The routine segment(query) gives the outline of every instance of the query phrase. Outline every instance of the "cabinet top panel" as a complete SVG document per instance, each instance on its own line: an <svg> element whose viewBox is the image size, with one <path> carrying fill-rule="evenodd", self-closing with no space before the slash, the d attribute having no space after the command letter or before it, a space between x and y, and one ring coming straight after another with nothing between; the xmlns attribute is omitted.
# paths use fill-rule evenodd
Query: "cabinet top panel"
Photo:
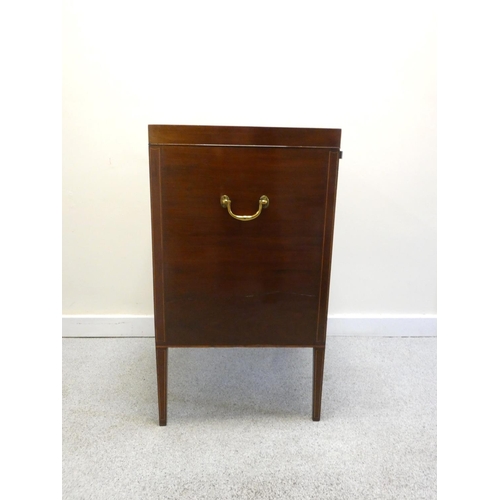
<svg viewBox="0 0 500 500"><path fill-rule="evenodd" d="M341 129L307 128L248 127L230 126L202 126L180 125L148 125L149 145L218 145L243 146L264 146L318 148L340 148Z"/></svg>

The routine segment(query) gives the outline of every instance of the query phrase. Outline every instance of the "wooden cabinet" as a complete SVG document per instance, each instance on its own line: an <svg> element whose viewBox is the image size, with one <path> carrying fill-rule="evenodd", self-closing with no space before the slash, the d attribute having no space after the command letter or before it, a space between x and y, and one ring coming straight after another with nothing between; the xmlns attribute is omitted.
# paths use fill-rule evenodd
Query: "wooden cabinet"
<svg viewBox="0 0 500 500"><path fill-rule="evenodd" d="M155 328L160 425L166 425L167 403L167 348L180 347L313 347L313 420L319 420L320 414L335 206L341 131L337 129L315 129L149 125L150 187L151 191Z"/></svg>

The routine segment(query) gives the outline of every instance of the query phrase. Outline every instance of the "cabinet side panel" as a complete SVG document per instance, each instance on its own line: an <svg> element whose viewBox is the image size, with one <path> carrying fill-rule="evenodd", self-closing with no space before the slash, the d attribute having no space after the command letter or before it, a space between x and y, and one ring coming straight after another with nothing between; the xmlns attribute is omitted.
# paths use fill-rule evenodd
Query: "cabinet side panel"
<svg viewBox="0 0 500 500"><path fill-rule="evenodd" d="M162 214L161 172L160 165L160 156L161 152L159 147L149 147L150 173L150 188L151 210L152 232L152 249L153 271L154 299L154 311L155 337L157 345L164 345L166 341L165 334L164 293L163 275L164 277L163 262L163 240L162 227L163 229Z"/></svg>
<svg viewBox="0 0 500 500"><path fill-rule="evenodd" d="M325 207L329 166L329 151L313 149L164 146L160 160L163 224L164 299L167 325L166 340L169 346L210 345L317 345L319 297L324 253L328 252L324 245ZM254 214L260 195L267 195L271 203L255 221L243 222L233 219L220 202L222 194L232 198L232 208L236 214Z"/></svg>
<svg viewBox="0 0 500 500"><path fill-rule="evenodd" d="M327 320L329 297L331 266L333 247L334 224L335 216L336 196L338 175L339 153L336 151L331 151L329 155L328 176L325 206L325 216L323 238L322 269L321 274L317 335L316 339L318 343L325 343L326 339Z"/></svg>

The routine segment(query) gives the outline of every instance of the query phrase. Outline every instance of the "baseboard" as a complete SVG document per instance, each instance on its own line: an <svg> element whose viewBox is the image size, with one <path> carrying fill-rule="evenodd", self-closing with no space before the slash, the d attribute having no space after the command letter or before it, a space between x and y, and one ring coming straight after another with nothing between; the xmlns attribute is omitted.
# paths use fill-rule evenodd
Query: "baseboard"
<svg viewBox="0 0 500 500"><path fill-rule="evenodd" d="M367 316L353 315L349 316L333 315L328 318L327 336L394 336L398 337L415 336L437 336L437 317L433 315L407 316ZM153 315L140 316L134 315L63 315L62 322L62 337L154 337L154 330Z"/></svg>
<svg viewBox="0 0 500 500"><path fill-rule="evenodd" d="M327 336L395 336L399 337L414 336L437 336L437 315L406 315L394 316L390 315L370 316L361 316L357 315L347 316L328 316Z"/></svg>
<svg viewBox="0 0 500 500"><path fill-rule="evenodd" d="M154 337L154 323L152 314L143 316L135 315L63 315L62 320L62 331L63 337Z"/></svg>

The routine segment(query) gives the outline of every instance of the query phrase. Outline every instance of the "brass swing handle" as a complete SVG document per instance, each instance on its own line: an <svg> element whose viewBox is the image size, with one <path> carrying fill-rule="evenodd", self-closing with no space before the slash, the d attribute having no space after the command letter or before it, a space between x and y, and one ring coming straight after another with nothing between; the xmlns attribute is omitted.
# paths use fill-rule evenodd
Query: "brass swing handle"
<svg viewBox="0 0 500 500"><path fill-rule="evenodd" d="M258 210L255 214L251 215L237 215L232 212L231 207L231 200L227 195L223 195L220 199L221 206L224 208L227 208L229 214L234 218L241 221L249 221L257 218L261 213L263 208L267 208L269 205L269 198L264 195L260 197L259 202L259 206Z"/></svg>

